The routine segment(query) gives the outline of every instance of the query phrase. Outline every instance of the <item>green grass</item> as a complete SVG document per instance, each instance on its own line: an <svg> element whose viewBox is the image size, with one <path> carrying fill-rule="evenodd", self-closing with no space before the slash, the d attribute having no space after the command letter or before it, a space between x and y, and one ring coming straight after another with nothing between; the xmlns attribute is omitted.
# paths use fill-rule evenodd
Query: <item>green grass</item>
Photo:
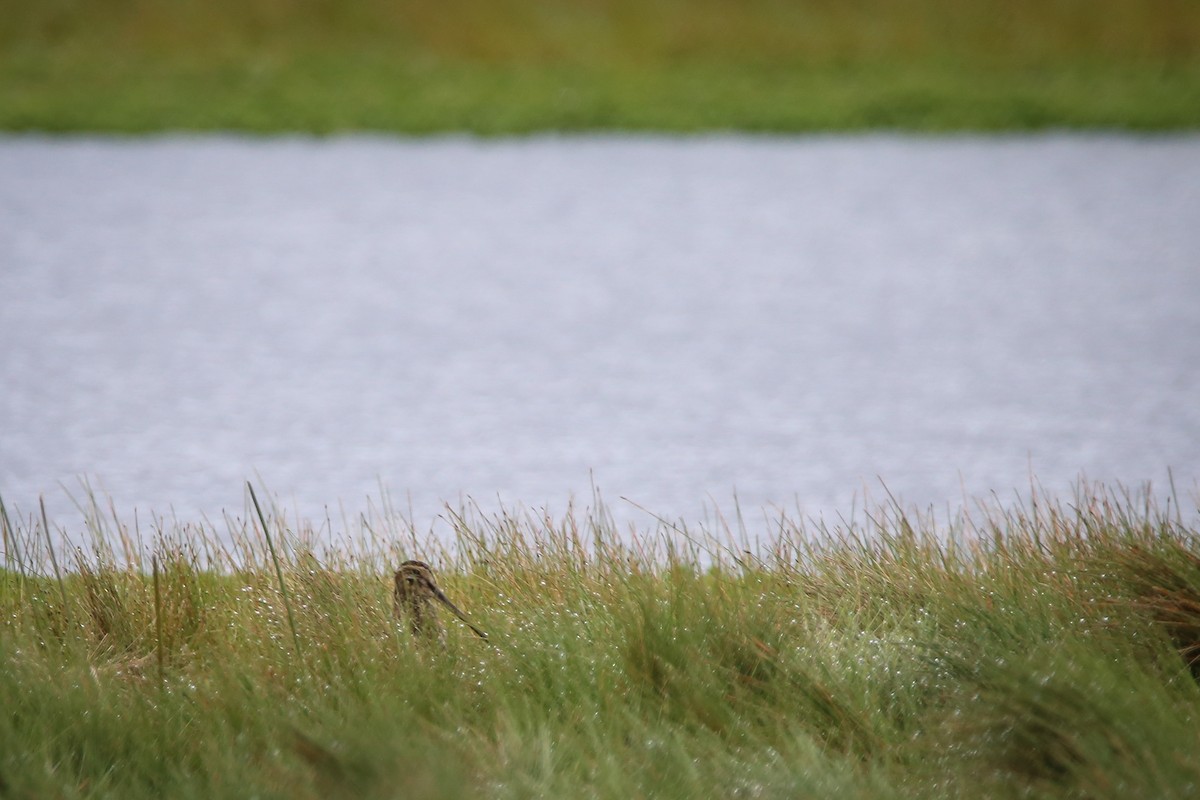
<svg viewBox="0 0 1200 800"><path fill-rule="evenodd" d="M41 518L3 514L5 566L0 579L0 795L18 797L910 797L1186 797L1200 784L1200 541L1195 527L1139 498L1085 487L1065 504L1043 498L938 524L884 506L855 524L808 527L778 516L770 539L754 545L732 529L616 532L601 508L546 515L453 513L450 539L417 535L396 515L382 511L350 531L284 523L285 514L266 510L269 543L254 511L216 526L122 519L94 503L54 568ZM487 643L452 625L445 650L420 646L392 619L388 575L399 561L416 555L432 562L445 590L491 637Z"/></svg>
<svg viewBox="0 0 1200 800"><path fill-rule="evenodd" d="M170 130L276 132L384 131L421 134L446 131L504 134L538 131L639 130L685 132L730 129L775 132L885 128L932 131L1039 129L1056 127L1164 130L1200 127L1200 4L1189 0L929 0L837 2L806 0L455 0L434 4L412 0L117 0L99 5L67 0L0 1L0 130L143 132Z"/></svg>

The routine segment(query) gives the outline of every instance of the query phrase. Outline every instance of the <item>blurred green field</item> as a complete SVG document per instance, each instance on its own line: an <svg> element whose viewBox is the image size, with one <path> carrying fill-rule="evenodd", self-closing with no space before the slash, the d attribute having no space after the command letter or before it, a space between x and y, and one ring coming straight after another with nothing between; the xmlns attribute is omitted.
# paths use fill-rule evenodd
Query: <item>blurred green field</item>
<svg viewBox="0 0 1200 800"><path fill-rule="evenodd" d="M1055 127L1160 130L1200 127L1200 3L1195 0L855 0L448 0L444 2L297 0L114 0L101 4L70 0L0 1L0 130L149 132L163 130L469 132L498 134L553 130L798 131L885 128L916 130L1023 130Z"/></svg>
<svg viewBox="0 0 1200 800"><path fill-rule="evenodd" d="M991 505L940 524L887 505L827 528L777 516L769 540L747 541L736 520L709 531L664 524L656 530L618 533L600 507L554 516L517 510L493 517L448 508L449 539L426 538L387 510L350 529L290 522L280 510L226 517L220 528L143 515L123 518L102 502L87 505L87 525L65 532L70 544L52 556L44 518L0 509L5 559L0 574L0 794L6 797L221 798L696 798L1194 798L1200 775L1200 534L1171 503L1162 511L1145 497L1086 487L1064 502L1040 495L1006 509ZM445 592L491 635L486 643L455 622L443 647L416 639L393 619L389 579L397 564L416 555L433 563Z"/></svg>

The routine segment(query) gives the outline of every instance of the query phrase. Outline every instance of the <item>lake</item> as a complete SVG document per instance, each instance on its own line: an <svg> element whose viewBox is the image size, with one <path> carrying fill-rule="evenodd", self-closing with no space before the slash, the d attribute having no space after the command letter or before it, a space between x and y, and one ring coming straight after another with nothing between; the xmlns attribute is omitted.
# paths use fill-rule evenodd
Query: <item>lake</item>
<svg viewBox="0 0 1200 800"><path fill-rule="evenodd" d="M68 522L83 479L126 515L154 510L187 519L243 512L245 480L260 481L294 515L316 519L357 515L384 491L422 529L447 501L564 510L570 497L589 505L595 484L619 520L652 527L654 515L697 522L738 502L749 521L775 506L826 518L893 493L905 506L953 510L972 498L1028 492L1032 475L1050 492L1065 494L1079 477L1166 489L1169 469L1182 495L1195 492L1200 474L1200 136L1051 135L1006 137L537 137L525 139L87 138L0 136L0 497L29 514L43 493L54 518Z"/></svg>

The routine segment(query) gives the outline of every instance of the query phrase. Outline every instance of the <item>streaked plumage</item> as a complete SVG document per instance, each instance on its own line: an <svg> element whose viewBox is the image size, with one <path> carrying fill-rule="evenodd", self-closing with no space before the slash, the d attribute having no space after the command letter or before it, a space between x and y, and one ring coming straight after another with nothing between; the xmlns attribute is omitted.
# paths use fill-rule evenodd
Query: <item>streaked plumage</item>
<svg viewBox="0 0 1200 800"><path fill-rule="evenodd" d="M407 621L413 636L444 639L444 631L439 618L437 604L443 605L468 626L476 635L486 640L488 635L472 624L463 612L454 605L439 588L428 565L422 561L410 560L403 563L395 573L394 610L398 619Z"/></svg>

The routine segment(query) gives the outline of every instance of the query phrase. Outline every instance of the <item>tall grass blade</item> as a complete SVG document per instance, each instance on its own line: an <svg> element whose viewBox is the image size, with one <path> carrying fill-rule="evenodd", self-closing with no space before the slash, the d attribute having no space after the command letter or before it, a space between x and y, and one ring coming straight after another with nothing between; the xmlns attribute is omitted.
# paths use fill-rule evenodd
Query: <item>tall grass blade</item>
<svg viewBox="0 0 1200 800"><path fill-rule="evenodd" d="M46 538L49 555L61 596L64 616L68 616L68 598L64 581L57 562L54 545L52 540L43 496L39 496L39 501L43 531Z"/></svg>
<svg viewBox="0 0 1200 800"><path fill-rule="evenodd" d="M270 534L268 525L251 483L247 481L247 486L261 526L274 566L280 590L293 640L295 652L298 658L303 659L303 653L299 638L289 594L284 578L280 562Z"/></svg>
<svg viewBox="0 0 1200 800"><path fill-rule="evenodd" d="M24 581L26 574L26 568L21 553L17 531L11 523L7 509L0 495L0 526L5 554L4 569L13 574L20 591L23 591ZM17 567L14 571L13 564Z"/></svg>
<svg viewBox="0 0 1200 800"><path fill-rule="evenodd" d="M157 554L153 554L152 559L152 567L155 601L156 646L159 683L160 687L165 687L164 646L163 636L162 603L159 572Z"/></svg>

